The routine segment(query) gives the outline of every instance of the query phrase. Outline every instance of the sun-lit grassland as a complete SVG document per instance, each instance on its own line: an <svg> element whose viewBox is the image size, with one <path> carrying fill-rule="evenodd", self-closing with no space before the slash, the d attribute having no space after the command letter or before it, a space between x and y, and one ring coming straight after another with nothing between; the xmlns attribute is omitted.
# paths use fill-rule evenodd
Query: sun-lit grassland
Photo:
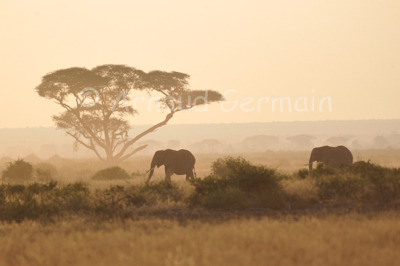
<svg viewBox="0 0 400 266"><path fill-rule="evenodd" d="M398 265L400 257L399 251L400 243L400 226L398 213L389 212L371 216L355 214L338 216L328 215L323 217L307 216L290 216L278 218L250 218L232 219L220 222L212 222L192 220L183 223L173 220L150 219L106 222L95 223L79 219L60 221L50 224L44 224L28 221L18 224L13 223L0 225L0 265L7 265Z"/></svg>
<svg viewBox="0 0 400 266"><path fill-rule="evenodd" d="M299 171L308 160L309 152L272 152L230 155L234 158L241 156L254 165L265 165L267 168L253 167L242 161L233 161L244 166L239 172L246 176L255 175L250 183L240 178L218 184L217 180L192 184L185 181L183 176L173 176L172 186L162 182L164 167L159 168L150 186L144 185L145 175L151 160L151 156L138 156L119 165L133 176L128 180L96 181L90 178L105 165L94 160L64 160L52 164L57 168L57 188L29 186L21 187L3 187L0 232L0 265L232 265L396 265L400 260L400 217L399 213L400 193L399 171L377 166L400 167L400 150L365 150L353 152L355 160L372 161L374 165L364 163L349 171L333 173L320 169L311 174ZM213 163L224 154L198 154L196 158L196 173L204 180L208 174L220 171ZM258 174L269 176L267 182L259 179ZM275 191L280 191L272 197L263 197ZM228 188L218 190L221 184ZM250 185L257 181L255 188ZM242 187L235 185L242 182Z"/></svg>

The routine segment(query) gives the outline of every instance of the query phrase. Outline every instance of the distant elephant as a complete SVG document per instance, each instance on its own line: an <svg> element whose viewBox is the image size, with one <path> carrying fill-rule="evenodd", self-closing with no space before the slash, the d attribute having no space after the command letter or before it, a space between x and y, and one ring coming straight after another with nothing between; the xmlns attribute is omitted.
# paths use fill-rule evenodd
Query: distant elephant
<svg viewBox="0 0 400 266"><path fill-rule="evenodd" d="M332 146L323 146L321 147L317 147L312 150L311 155L309 161L309 170L311 171L314 161L321 162L325 163L326 166L336 168L352 165L353 161L353 156L349 149L344 146L330 147Z"/></svg>
<svg viewBox="0 0 400 266"><path fill-rule="evenodd" d="M186 180L190 179L188 178L194 179L195 175L194 164L195 166L195 158L191 152L187 150L182 149L177 151L175 150L168 149L164 150L160 150L156 151L154 155L151 163L151 167L149 171L150 173L147 182L150 181L154 171L154 169L157 165L157 168L163 165L165 166L165 180L171 180L171 175L173 174L182 175L186 175Z"/></svg>

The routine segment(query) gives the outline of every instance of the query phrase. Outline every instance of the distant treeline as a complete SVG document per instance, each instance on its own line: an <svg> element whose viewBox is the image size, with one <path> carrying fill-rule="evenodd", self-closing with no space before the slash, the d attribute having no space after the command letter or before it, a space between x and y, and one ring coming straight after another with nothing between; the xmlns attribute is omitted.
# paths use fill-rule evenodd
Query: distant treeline
<svg viewBox="0 0 400 266"><path fill-rule="evenodd" d="M355 120L353 121L306 121L284 122L252 123L224 124L202 124L168 125L147 136L140 144L149 144L148 148L142 151L141 154L152 154L156 149L173 148L189 148L195 152L202 153L260 152L270 150L306 150L319 145L345 145L352 149L400 148L400 120ZM62 132L52 128L21 128L19 129L0 129L0 157L9 156L15 158L35 154L41 158L48 158L56 154L65 157L93 157L92 153L83 148L73 151L73 140ZM145 125L137 125L132 133L140 132L149 127Z"/></svg>

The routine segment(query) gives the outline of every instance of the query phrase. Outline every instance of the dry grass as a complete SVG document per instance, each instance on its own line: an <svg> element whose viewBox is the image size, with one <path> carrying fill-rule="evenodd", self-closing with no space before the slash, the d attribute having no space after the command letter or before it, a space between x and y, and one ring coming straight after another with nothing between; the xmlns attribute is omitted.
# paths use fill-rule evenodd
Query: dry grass
<svg viewBox="0 0 400 266"><path fill-rule="evenodd" d="M145 215L146 209L139 208L129 219L122 220L116 219L110 221L68 216L67 220L58 220L53 223L42 223L34 221L25 221L21 223L0 223L0 265L398 265L400 260L400 232L399 213L394 211L385 213L375 210L374 214L343 214L346 210L324 216L324 209L309 215L306 211L298 211L301 215L292 214L285 216L286 210L278 215L266 211L261 219L253 215L237 214L233 211L216 213L199 210L200 216L189 216L190 208L182 212L183 217L167 214L185 206L183 203L165 202L147 210L151 214ZM308 157L307 152L272 152L268 153L241 154L244 158L257 165L261 164L274 168L283 173L292 173L282 180L283 189L295 203L297 198L300 204L308 204L318 200L318 193L315 179L308 176L303 179L297 178L295 171L302 168ZM89 179L95 172L105 167L95 161L78 160L64 162L56 165L59 174L58 181L62 184L78 181L85 181L93 193L97 189L106 189L113 185L135 185L143 183L145 176L137 175L130 180L96 181ZM400 150L378 150L376 151L355 151L355 160L361 159L379 163L383 166L400 167ZM204 177L210 173L212 162L223 156L217 154L197 156L196 170L199 177ZM135 172L143 173L147 170L151 157L143 156L120 165L130 173ZM184 198L188 198L194 187L184 180L184 176L172 176ZM164 179L164 167L157 169L154 181ZM151 215L153 209L165 211L167 215Z"/></svg>
<svg viewBox="0 0 400 266"><path fill-rule="evenodd" d="M388 213L377 217L368 217L359 215L331 216L322 218L312 217L289 217L277 219L268 218L256 219L243 219L214 223L192 221L182 224L172 220L151 219L138 221L91 223L80 220L61 221L50 225L44 225L33 222L26 222L19 224L0 224L0 265L7 265L397 265L400 259L400 227L398 214Z"/></svg>

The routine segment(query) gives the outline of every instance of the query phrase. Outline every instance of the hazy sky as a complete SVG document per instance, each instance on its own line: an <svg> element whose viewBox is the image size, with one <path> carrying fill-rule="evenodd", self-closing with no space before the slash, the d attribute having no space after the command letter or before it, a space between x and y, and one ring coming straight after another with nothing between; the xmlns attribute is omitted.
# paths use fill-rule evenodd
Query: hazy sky
<svg viewBox="0 0 400 266"><path fill-rule="evenodd" d="M345 119L379 119L400 118L399 98L400 94L400 1L339 0L331 1L316 0L312 1L190 1L166 0L106 1L102 0L32 1L0 0L0 75L1 79L0 102L0 127L53 126L50 116L59 110L56 104L39 97L34 90L44 74L55 70L76 66L89 68L104 64L125 64L147 71L152 70L179 71L191 74L191 88L196 89L210 89L227 92L226 99L239 102L237 107L233 108L234 102L227 103L222 107L215 103L207 111L177 114L172 123L202 123ZM162 114L154 111L148 114L145 108L134 122L144 124L153 123L162 119ZM287 107L281 112L278 104L274 112L272 102L275 97L290 97L292 112ZM331 102L331 113L326 100L321 113L318 108L319 96L328 96ZM312 98L317 103L313 112L311 106ZM257 97L269 97L269 100L258 100Z"/></svg>

